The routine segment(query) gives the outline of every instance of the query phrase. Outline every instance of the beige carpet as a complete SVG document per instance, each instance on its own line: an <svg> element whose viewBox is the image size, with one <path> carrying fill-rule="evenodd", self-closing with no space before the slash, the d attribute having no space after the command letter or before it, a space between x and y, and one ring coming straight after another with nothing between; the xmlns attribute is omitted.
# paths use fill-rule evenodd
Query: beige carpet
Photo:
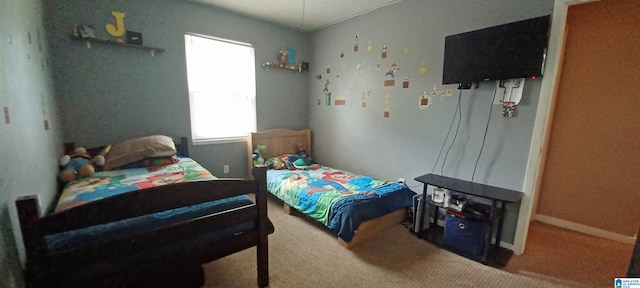
<svg viewBox="0 0 640 288"><path fill-rule="evenodd" d="M270 287L585 287L584 283L580 284L542 275L515 274L481 264L449 252L416 237L403 226L398 225L382 234L349 250L339 246L335 238L326 230L299 216L284 215L280 203L272 199L269 202L269 216L275 226L275 233L270 235ZM207 287L257 287L255 247L204 265Z"/></svg>

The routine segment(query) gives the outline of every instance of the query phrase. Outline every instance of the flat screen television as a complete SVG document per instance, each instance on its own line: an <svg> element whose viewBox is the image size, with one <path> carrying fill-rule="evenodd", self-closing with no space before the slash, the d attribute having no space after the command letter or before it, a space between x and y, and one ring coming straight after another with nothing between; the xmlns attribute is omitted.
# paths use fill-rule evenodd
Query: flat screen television
<svg viewBox="0 0 640 288"><path fill-rule="evenodd" d="M443 84L453 84L458 83L460 88L470 88L471 83L489 80L497 80L538 77L543 75L544 64L548 42L550 26L550 15L539 17L449 36L445 37L444 61L443 70Z"/></svg>

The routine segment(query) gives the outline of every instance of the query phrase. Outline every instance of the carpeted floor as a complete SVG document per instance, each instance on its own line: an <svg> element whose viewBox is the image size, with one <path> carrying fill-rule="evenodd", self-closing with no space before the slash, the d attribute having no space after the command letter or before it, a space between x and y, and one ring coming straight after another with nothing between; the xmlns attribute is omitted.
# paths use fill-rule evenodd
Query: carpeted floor
<svg viewBox="0 0 640 288"><path fill-rule="evenodd" d="M558 276L541 274L536 271L527 272L526 265L512 267L508 266L503 270L486 266L449 252L416 237L400 224L380 235L349 250L339 246L336 239L328 231L301 217L284 214L278 201L271 199L269 203L269 216L276 228L275 233L270 235L270 287L592 287L597 287L600 283L587 283L574 279ZM207 287L257 287L255 247L204 265ZM527 263L525 258L519 258L520 262Z"/></svg>

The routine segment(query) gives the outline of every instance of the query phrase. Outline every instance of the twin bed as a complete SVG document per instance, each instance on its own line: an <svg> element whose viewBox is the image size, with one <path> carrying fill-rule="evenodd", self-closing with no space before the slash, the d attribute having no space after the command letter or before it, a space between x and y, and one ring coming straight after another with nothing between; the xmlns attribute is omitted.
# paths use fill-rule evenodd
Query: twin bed
<svg viewBox="0 0 640 288"><path fill-rule="evenodd" d="M323 224L336 234L340 245L350 248L405 220L407 208L412 205L412 198L415 193L404 185L357 174L321 165L307 165L300 169L286 165L281 168L268 165L267 177L267 190L283 202L285 212L290 213L292 208ZM249 167L253 167L252 154L258 145L266 146L266 155L261 155L268 164L274 163L270 159L293 159L311 155L311 134L309 129L300 130L274 129L250 134L248 141Z"/></svg>
<svg viewBox="0 0 640 288"><path fill-rule="evenodd" d="M267 217L266 196L266 171L262 168L253 169L252 176L247 179L218 179L184 152L182 157L146 158L122 169L104 171L67 183L53 211L42 216L37 195L20 197L16 202L27 259L25 275L27 287L200 287L204 285L204 275L201 265L251 247L257 246L257 277L259 287L269 286L267 234L274 232L274 228ZM185 139L180 146L186 147Z"/></svg>

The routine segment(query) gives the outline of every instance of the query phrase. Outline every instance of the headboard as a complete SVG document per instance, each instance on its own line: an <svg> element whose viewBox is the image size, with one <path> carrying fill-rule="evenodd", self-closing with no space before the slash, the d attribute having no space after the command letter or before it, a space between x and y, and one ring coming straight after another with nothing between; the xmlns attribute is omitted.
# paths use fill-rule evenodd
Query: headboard
<svg viewBox="0 0 640 288"><path fill-rule="evenodd" d="M292 154L296 152L296 148L299 143L307 152L308 156L312 158L311 143L311 134L310 129L295 130L287 129L271 129L260 132L251 133L247 141L248 153L248 165L249 173L253 166L252 155L257 145L263 145L267 148L266 155L261 155L265 159L284 154Z"/></svg>

